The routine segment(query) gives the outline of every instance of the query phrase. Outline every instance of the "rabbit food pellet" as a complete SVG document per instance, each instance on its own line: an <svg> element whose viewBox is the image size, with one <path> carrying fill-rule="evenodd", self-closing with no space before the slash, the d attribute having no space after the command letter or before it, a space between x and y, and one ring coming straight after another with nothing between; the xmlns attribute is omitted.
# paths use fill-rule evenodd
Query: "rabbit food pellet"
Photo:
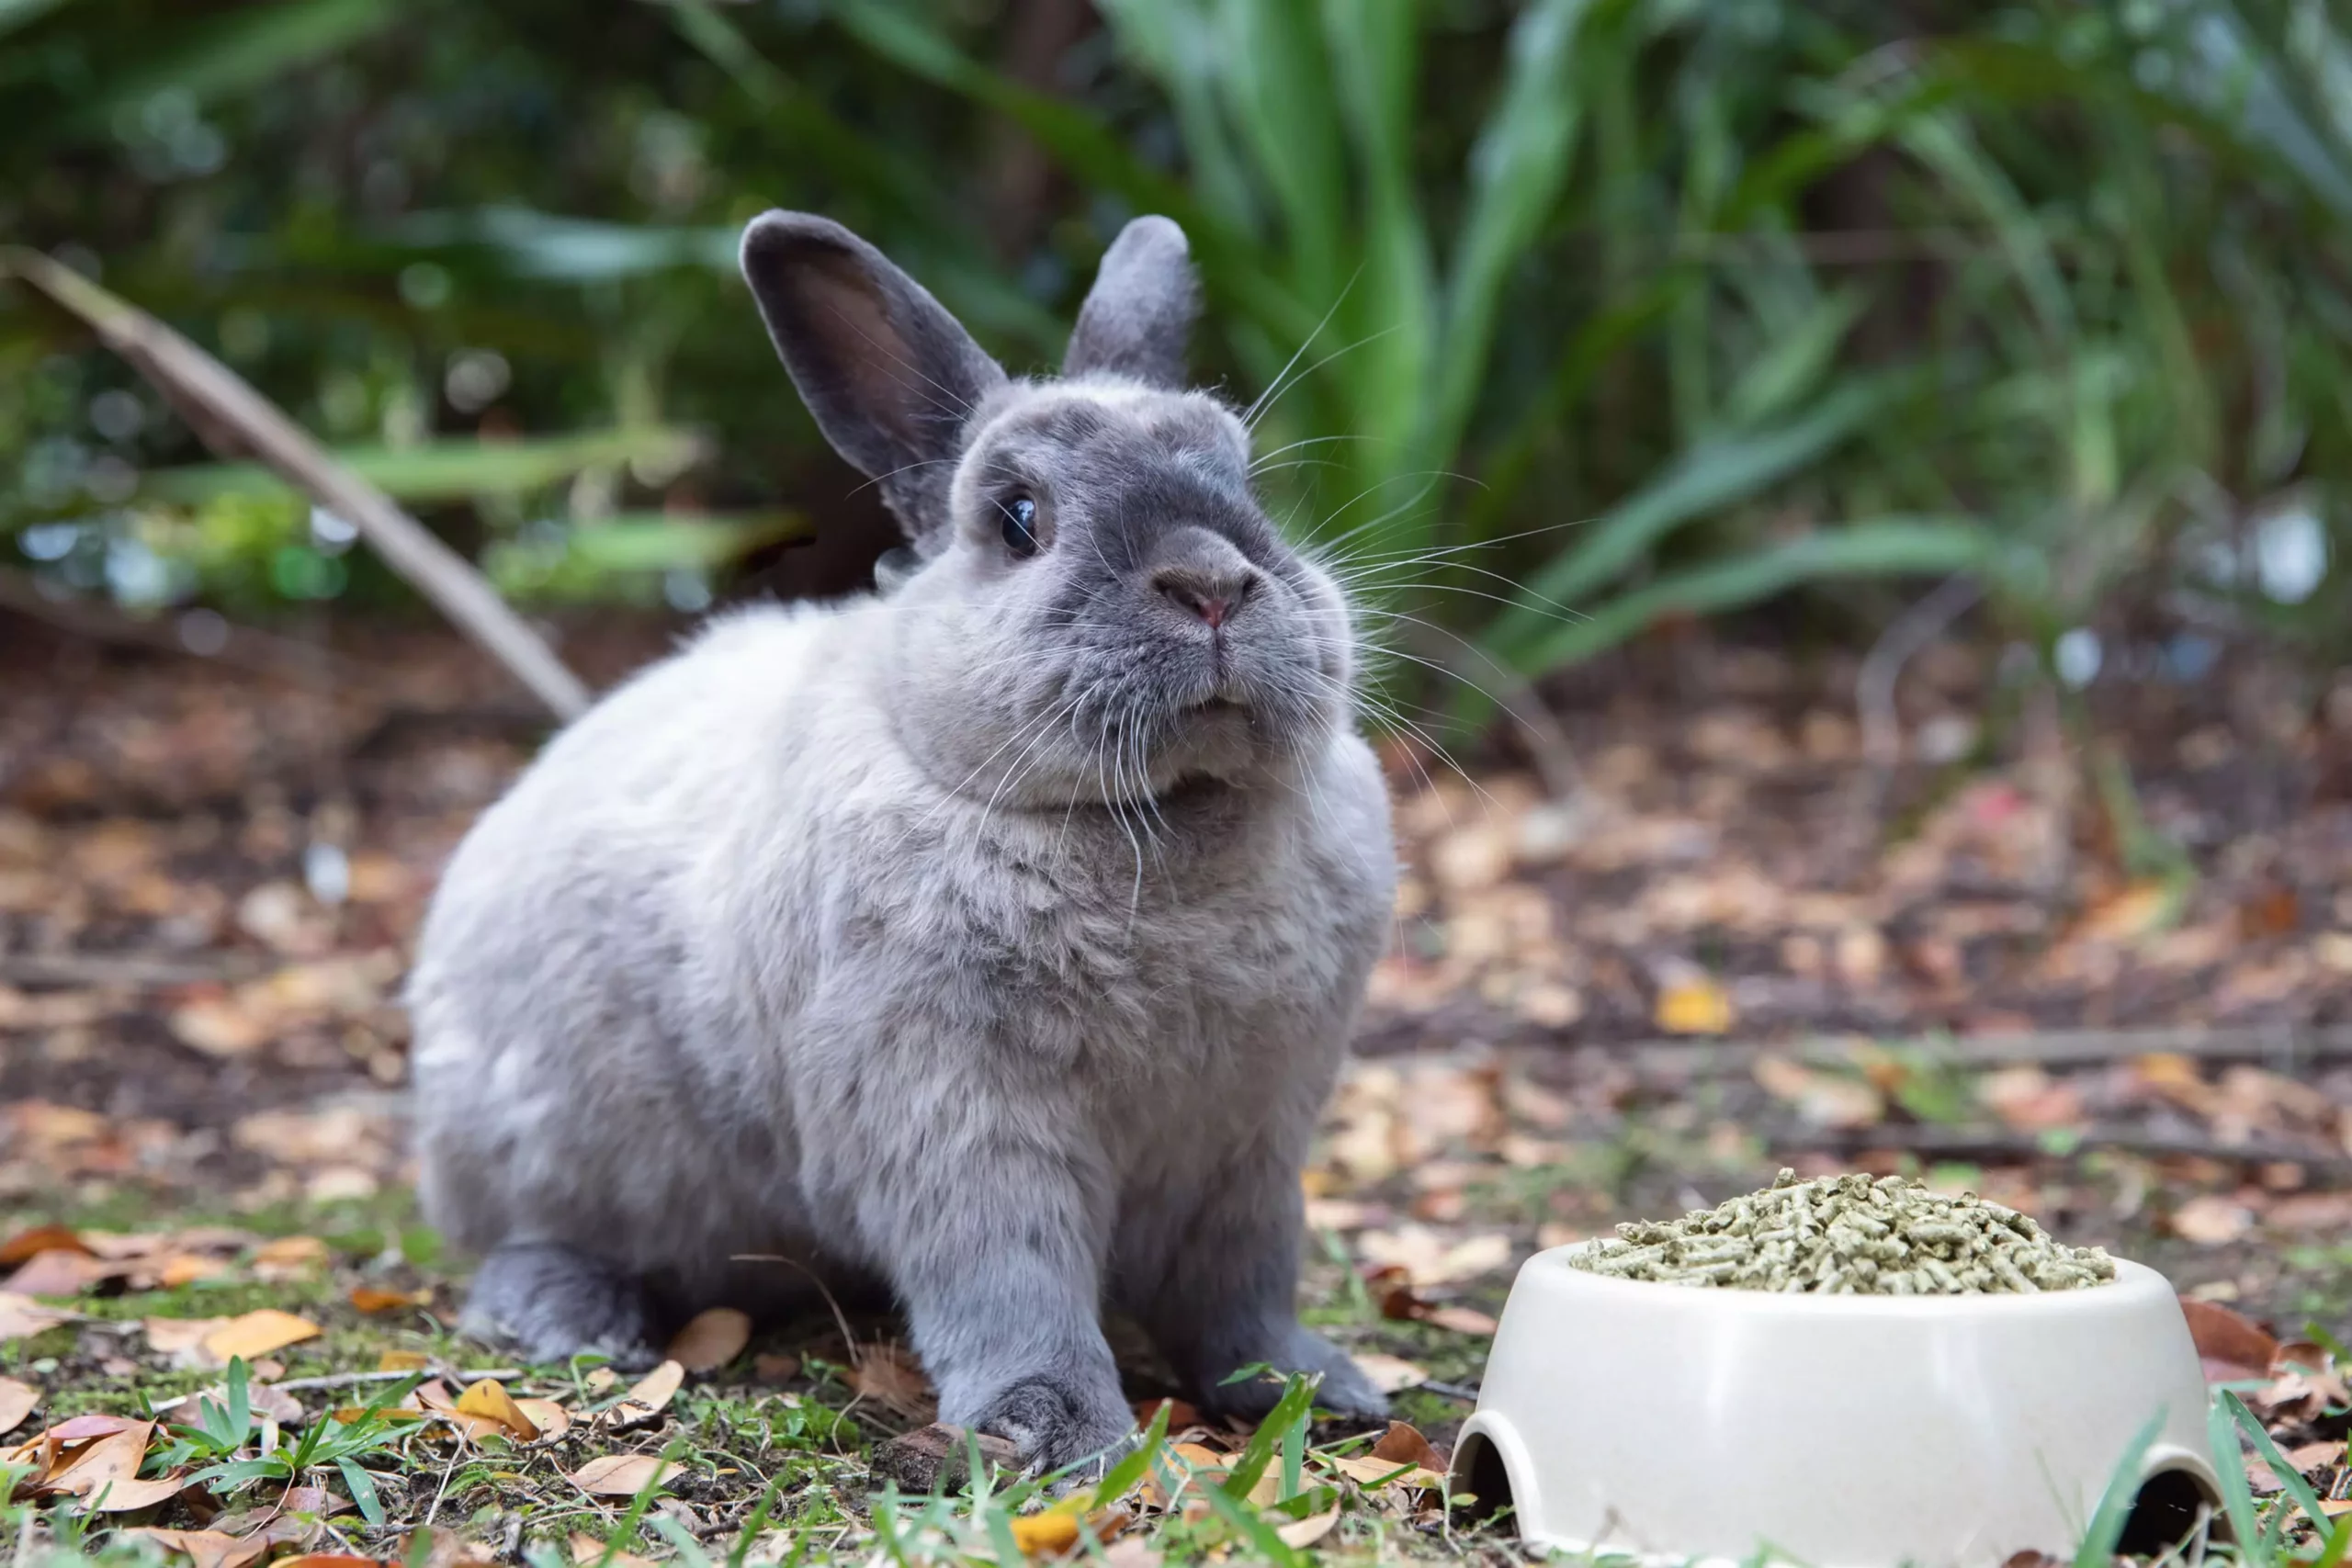
<svg viewBox="0 0 2352 1568"><path fill-rule="evenodd" d="M1615 1239L1605 1239L1569 1258L1570 1266L1599 1274L1667 1284L1804 1293L1933 1295L2073 1290L2112 1281L2114 1260L2102 1249L2071 1247L2047 1235L2032 1218L1969 1193L1948 1198L1904 1177L1852 1174L1804 1181L1784 1168L1770 1187L1670 1221L1620 1224Z"/></svg>

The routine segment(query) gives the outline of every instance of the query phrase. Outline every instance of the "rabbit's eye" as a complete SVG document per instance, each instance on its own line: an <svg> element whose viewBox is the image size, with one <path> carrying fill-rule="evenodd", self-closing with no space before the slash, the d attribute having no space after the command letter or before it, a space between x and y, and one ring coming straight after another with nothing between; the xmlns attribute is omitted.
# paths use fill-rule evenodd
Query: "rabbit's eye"
<svg viewBox="0 0 2352 1568"><path fill-rule="evenodd" d="M1015 557L1027 558L1035 555L1040 547L1035 532L1036 508L1033 500L1026 496L1018 496L1000 503L1002 536L1006 546Z"/></svg>

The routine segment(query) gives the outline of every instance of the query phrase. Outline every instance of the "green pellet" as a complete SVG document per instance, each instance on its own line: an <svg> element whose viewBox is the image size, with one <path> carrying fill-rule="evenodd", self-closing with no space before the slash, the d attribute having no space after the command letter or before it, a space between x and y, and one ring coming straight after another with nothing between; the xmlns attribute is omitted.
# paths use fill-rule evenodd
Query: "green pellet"
<svg viewBox="0 0 2352 1568"><path fill-rule="evenodd" d="M1850 1175L1802 1181L1784 1168L1770 1187L1673 1220L1633 1222L1572 1259L1572 1267L1617 1278L1699 1288L1743 1289L1795 1293L1915 1295L2022 1293L2085 1288L2113 1280L2116 1266L2103 1249L2069 1247L2049 1236L2032 1219L1970 1193L1948 1198L1904 1177Z"/></svg>

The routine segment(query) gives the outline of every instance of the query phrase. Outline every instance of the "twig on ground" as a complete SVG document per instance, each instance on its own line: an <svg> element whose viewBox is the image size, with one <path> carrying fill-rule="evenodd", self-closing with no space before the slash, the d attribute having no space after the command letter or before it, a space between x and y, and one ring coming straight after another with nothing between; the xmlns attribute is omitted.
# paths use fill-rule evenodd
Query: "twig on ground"
<svg viewBox="0 0 2352 1568"><path fill-rule="evenodd" d="M1966 1068L2026 1064L2052 1066L2100 1065L2148 1055L2176 1055L2208 1060L2259 1061L2287 1074L2317 1061L2352 1058L2352 1026L2254 1025L2213 1028L2186 1027L2068 1031L2007 1035L1957 1036L1929 1035L1872 1040L1868 1049L1877 1053L1914 1053ZM1692 1040L1661 1039L1626 1044L1587 1047L1598 1054L1622 1057L1638 1070L1694 1076L1748 1069L1759 1055L1778 1052L1810 1066L1849 1066L1858 1058L1857 1049L1840 1041Z"/></svg>
<svg viewBox="0 0 2352 1568"><path fill-rule="evenodd" d="M1876 837L1893 777L1903 758L1902 727L1894 698L1903 667L1982 598L1983 587L1973 576L1959 575L1948 580L1910 607L1885 628L1861 663L1856 681L1856 702L1864 765L1860 780L1852 830L1857 846L1866 846Z"/></svg>
<svg viewBox="0 0 2352 1568"><path fill-rule="evenodd" d="M1761 1134L1769 1146L1778 1149L1815 1148L1843 1152L1884 1149L1946 1158L1989 1158L2006 1161L2075 1157L2090 1152L2111 1151L2155 1157L2190 1157L2240 1165L2293 1164L2309 1174L2331 1179L2352 1176L2352 1158L2324 1150L2224 1143L2211 1139L2120 1129L2090 1129L2061 1145L1997 1129L1924 1125L1882 1125L1847 1129L1803 1129Z"/></svg>
<svg viewBox="0 0 2352 1568"><path fill-rule="evenodd" d="M122 953L67 952L50 953L0 953L0 983L104 987L157 987L195 984L231 982L256 977L273 966L244 953L222 953L178 958L135 953Z"/></svg>
<svg viewBox="0 0 2352 1568"><path fill-rule="evenodd" d="M415 1375L415 1368L317 1376L288 1381L268 1385L283 1392L316 1390L396 1380ZM525 1369L511 1367L494 1367L481 1369L458 1370L445 1368L432 1369L469 1382L490 1378L506 1379L522 1376Z"/></svg>
<svg viewBox="0 0 2352 1568"><path fill-rule="evenodd" d="M22 279L94 329L103 343L154 384L209 446L225 457L249 451L295 488L357 529L390 566L502 663L560 718L576 717L591 700L583 683L470 564L413 519L376 486L338 462L272 403L220 362L157 320L36 250L0 245L0 274Z"/></svg>
<svg viewBox="0 0 2352 1568"><path fill-rule="evenodd" d="M1490 697L1519 726L1532 761L1551 800L1563 803L1579 800L1585 788L1572 742L1531 682L1473 644L1441 627L1414 623L1405 626L1404 636L1425 656L1468 686Z"/></svg>

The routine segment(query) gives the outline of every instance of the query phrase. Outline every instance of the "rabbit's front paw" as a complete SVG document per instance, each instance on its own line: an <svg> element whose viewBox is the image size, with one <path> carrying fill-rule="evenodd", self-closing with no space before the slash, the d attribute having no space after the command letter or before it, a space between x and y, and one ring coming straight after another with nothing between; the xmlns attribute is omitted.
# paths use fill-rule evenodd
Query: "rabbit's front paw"
<svg viewBox="0 0 2352 1568"><path fill-rule="evenodd" d="M1081 1479L1099 1474L1134 1435L1133 1416L1114 1388L1094 1389L1079 1380L1037 1376L1013 1383L991 1398L972 1424L978 1430L1012 1441L1030 1475L1049 1473L1087 1461L1079 1472Z"/></svg>
<svg viewBox="0 0 2352 1568"><path fill-rule="evenodd" d="M641 1284L624 1271L568 1247L547 1244L509 1244L492 1251L476 1273L460 1322L461 1331L475 1338L512 1347L526 1362L557 1362L582 1350L602 1351L625 1369L650 1366L659 1358L652 1347L653 1323Z"/></svg>

